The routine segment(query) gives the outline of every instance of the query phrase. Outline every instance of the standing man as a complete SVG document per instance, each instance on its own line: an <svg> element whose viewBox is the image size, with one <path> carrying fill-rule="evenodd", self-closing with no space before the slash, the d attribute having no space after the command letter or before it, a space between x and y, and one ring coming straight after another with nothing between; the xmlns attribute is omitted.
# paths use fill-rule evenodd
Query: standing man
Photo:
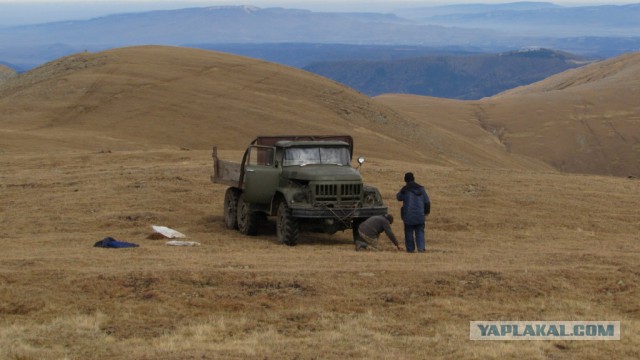
<svg viewBox="0 0 640 360"><path fill-rule="evenodd" d="M430 212L430 200L424 187L416 182L413 173L407 172L404 176L404 180L406 184L397 194L397 200L404 202L401 211L401 216L404 223L405 241L406 251L412 253L417 246L418 252L426 252L425 235L425 227L426 217Z"/></svg>
<svg viewBox="0 0 640 360"><path fill-rule="evenodd" d="M370 217L359 225L358 231L360 238L355 240L356 251L364 250L370 248L374 250L378 250L378 237L384 231L388 237L398 250L402 250L390 226L393 222L393 217L390 213L385 215L379 215Z"/></svg>

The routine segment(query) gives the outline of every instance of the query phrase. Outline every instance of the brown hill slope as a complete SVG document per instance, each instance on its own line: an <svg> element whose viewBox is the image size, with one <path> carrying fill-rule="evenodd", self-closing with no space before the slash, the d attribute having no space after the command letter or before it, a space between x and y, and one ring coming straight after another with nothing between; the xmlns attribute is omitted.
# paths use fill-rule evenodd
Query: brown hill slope
<svg viewBox="0 0 640 360"><path fill-rule="evenodd" d="M640 357L640 303L639 182L635 180L515 169L526 165L507 155L502 145L452 101L434 100L430 108L418 102L415 114L436 114L439 121L451 114L453 121L431 124L430 118L404 119L383 106L326 80L281 67L220 54L151 47L77 56L50 64L12 82L2 90L0 120L0 359L317 359L519 359ZM433 204L427 224L427 253L397 252L383 236L380 252L354 252L351 233L301 234L298 247L279 245L273 218L263 224L257 236L247 236L225 228L223 214L225 186L211 184L210 141L227 144L234 154L257 132L326 130L323 123L303 122L307 117L346 131L355 128L359 147L373 155L363 169L364 178L379 188L392 214L399 215L400 203L394 200L404 170L411 169L428 188ZM469 321L512 320L620 320L621 341L469 341ZM151 236L151 224L170 226L201 245L192 247L166 246L166 240ZM141 245L131 249L100 249L92 245L106 236ZM488 163L492 155L503 169L433 165L439 161L449 164ZM391 224L396 236L404 235L401 220ZM389 120L392 116L410 127L405 129ZM196 150L182 151L179 146L191 146ZM99 152L104 146L119 151ZM386 160L401 155L407 159Z"/></svg>
<svg viewBox="0 0 640 360"><path fill-rule="evenodd" d="M6 116L1 121L4 148L22 151L55 149L120 150L177 147L208 150L214 143L225 149L241 149L257 134L308 133L352 133L356 141L356 152L388 159L418 160L436 164L452 164L542 168L540 164L507 154L493 139L485 139L490 143L488 147L478 147L450 133L426 124L406 119L387 107L342 85L304 71L252 59L214 52L183 48L149 46L118 49L95 54L82 53L52 62L0 85L0 108Z"/></svg>
<svg viewBox="0 0 640 360"><path fill-rule="evenodd" d="M539 159L563 171L623 176L640 174L640 72L640 54L629 54L562 73L532 85L512 90L487 99L470 102L443 102L437 99L396 95L387 95L376 98L382 102L406 114L412 113L428 122L447 127L450 123L467 122L470 127L479 126L491 131L511 152Z"/></svg>
<svg viewBox="0 0 640 360"><path fill-rule="evenodd" d="M527 87L513 90L490 99L482 107L492 116L490 121L494 126L506 128L504 140L509 143L514 152L539 158L564 171L591 173L624 176L631 175L640 176L640 79L640 52L589 65L580 69L563 73ZM513 117L514 112L524 114L520 117Z"/></svg>
<svg viewBox="0 0 640 360"><path fill-rule="evenodd" d="M6 66L0 64L0 82L1 82L7 79L16 75L16 72L12 69Z"/></svg>

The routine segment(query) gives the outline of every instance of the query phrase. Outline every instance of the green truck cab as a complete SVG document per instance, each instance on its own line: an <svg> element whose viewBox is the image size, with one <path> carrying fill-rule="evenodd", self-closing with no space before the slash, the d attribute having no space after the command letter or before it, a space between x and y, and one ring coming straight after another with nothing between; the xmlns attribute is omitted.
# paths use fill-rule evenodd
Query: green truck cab
<svg viewBox="0 0 640 360"><path fill-rule="evenodd" d="M357 236L358 225L368 217L387 214L380 192L374 187L365 185L358 170L351 166L353 150L353 138L347 135L298 136L259 136L251 142L244 154L241 163L232 162L218 159L216 146L212 152L214 173L211 179L213 183L228 185L224 200L224 219L227 229L237 229L245 235L257 235L259 224L269 216L275 216L278 241L291 246L296 245L300 231L330 233L353 229L354 240Z"/></svg>

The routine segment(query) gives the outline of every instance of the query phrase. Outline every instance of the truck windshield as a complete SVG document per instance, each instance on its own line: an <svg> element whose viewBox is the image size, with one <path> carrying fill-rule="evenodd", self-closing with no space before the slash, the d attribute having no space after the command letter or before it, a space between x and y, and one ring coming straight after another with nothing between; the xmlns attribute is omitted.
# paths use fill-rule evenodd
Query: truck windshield
<svg viewBox="0 0 640 360"><path fill-rule="evenodd" d="M350 165L350 156L348 148L344 147L302 147L298 148L287 148L284 153L283 166L309 165L314 164L334 164L347 166Z"/></svg>

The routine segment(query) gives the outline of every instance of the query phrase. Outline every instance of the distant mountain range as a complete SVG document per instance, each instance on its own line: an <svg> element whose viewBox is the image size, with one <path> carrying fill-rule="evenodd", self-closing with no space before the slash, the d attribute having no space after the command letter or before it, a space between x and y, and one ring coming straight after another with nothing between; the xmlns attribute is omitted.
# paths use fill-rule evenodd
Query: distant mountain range
<svg viewBox="0 0 640 360"><path fill-rule="evenodd" d="M0 60L28 68L59 57L61 52L94 51L131 45L244 44L307 43L365 45L405 45L435 47L456 47L472 51L495 52L508 51L530 46L536 46L583 54L606 57L640 49L640 9L640 5L583 7L560 7L547 3L512 3L496 5L463 5L399 10L395 13L365 13L314 12L309 10L244 6L223 6L118 14L83 20L58 22L5 28L0 28ZM623 37L627 42L597 41L604 38Z"/></svg>
<svg viewBox="0 0 640 360"><path fill-rule="evenodd" d="M640 4L622 5L607 5L572 7L562 7L550 3L522 2L517 3L490 5L457 5L432 8L411 9L407 11L399 11L398 15L424 24L508 31L524 35L558 37L573 36L638 36L640 28Z"/></svg>
<svg viewBox="0 0 640 360"><path fill-rule="evenodd" d="M546 49L528 49L504 53L458 56L432 56L390 61L342 61L315 63L305 67L306 70L319 74L345 84L370 96L374 96L387 93L401 93L469 100L491 96L506 90L538 81L568 69L578 67L587 63L572 55Z"/></svg>
<svg viewBox="0 0 640 360"><path fill-rule="evenodd" d="M474 4L402 9L392 13L355 12L351 13L317 12L307 10L248 6L223 6L117 14L82 20L0 28L0 62L22 72L67 55L85 51L95 52L118 47L152 44L195 47L238 54L315 71L333 79L340 79L362 91L373 94L372 88L386 88L401 91L425 91L422 85L400 85L401 78L383 78L382 74L395 75L400 67L408 66L412 69L404 77L412 77L432 59L415 60L419 57L474 55L469 60L449 59L452 68L443 73L425 70L431 84L441 79L452 86L476 76L471 68L480 69L497 56L481 56L477 54L504 53L530 47L553 49L595 59L605 58L640 49L640 22L632 20L640 18L640 6L563 7L543 2L517 2L492 5ZM516 76L492 76L486 90L480 86L457 93L436 91L439 86L427 92L435 96L478 97L574 66L569 62L562 65L558 59L539 59L538 65L527 66ZM375 67L384 69L367 78L363 77ZM508 79L508 84L494 84L499 79ZM353 71L347 77L342 69ZM364 66L354 73L353 66ZM491 75L485 71L483 82ZM390 62L405 59L395 64Z"/></svg>

